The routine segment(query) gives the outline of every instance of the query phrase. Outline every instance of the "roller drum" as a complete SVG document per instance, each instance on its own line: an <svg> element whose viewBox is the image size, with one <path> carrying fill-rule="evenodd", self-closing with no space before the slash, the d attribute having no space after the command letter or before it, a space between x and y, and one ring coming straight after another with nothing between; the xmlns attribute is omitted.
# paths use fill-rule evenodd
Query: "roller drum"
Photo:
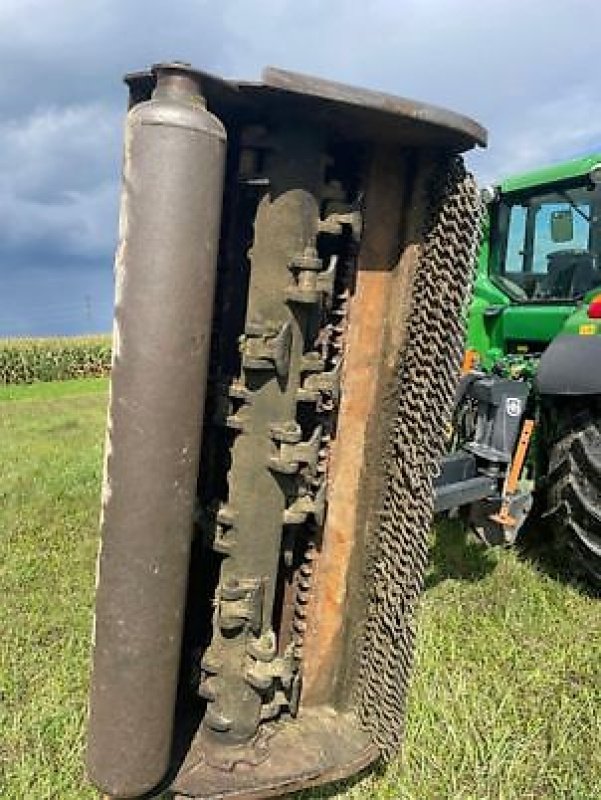
<svg viewBox="0 0 601 800"><path fill-rule="evenodd" d="M106 449L88 746L88 772L94 784L113 797L136 797L158 785L168 769L181 645L192 524L204 408L223 188L226 136L223 124L206 110L197 75L180 64L155 67L156 87L151 100L134 105L127 118L119 243L116 259L116 296L113 363Z"/></svg>

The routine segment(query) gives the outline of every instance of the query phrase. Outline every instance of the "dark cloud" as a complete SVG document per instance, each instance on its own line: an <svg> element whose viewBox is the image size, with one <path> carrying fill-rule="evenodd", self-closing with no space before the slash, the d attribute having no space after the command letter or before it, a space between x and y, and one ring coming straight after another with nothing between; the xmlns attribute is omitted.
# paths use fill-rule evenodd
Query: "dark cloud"
<svg viewBox="0 0 601 800"><path fill-rule="evenodd" d="M220 3L203 0L179 0L169 3L151 3L143 0L3 0L0 10L0 69L12 79L0 84L0 112L25 116L38 106L68 106L84 104L99 98L116 107L122 107L123 95L119 82L121 75L130 69L156 61L175 57L203 63L209 68L220 68L227 65L229 51L237 42L234 32L225 34Z"/></svg>
<svg viewBox="0 0 601 800"><path fill-rule="evenodd" d="M94 327L110 327L112 253L116 234L116 217L125 91L119 81L124 72L174 57L225 75L253 78L269 63L434 102L475 117L491 130L491 148L469 158L482 180L584 152L601 145L600 91L593 66L597 60L595 32L601 23L601 4L594 0L529 0L373 0L369 3L328 4L318 0L180 0L167 4L133 0L5 0L0 5L0 74L7 76L0 84L0 328L3 333L58 332L90 327L90 302L95 309Z"/></svg>

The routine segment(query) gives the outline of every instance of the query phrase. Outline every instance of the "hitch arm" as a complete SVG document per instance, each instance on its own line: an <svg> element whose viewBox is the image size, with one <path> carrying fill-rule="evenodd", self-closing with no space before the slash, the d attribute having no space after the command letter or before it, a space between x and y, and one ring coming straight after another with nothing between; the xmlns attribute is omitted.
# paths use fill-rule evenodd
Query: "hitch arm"
<svg viewBox="0 0 601 800"><path fill-rule="evenodd" d="M506 477L503 490L501 507L498 513L491 515L490 519L504 526L514 527L516 521L510 512L511 500L516 491L534 428L535 424L533 420L528 419L524 421L516 450Z"/></svg>

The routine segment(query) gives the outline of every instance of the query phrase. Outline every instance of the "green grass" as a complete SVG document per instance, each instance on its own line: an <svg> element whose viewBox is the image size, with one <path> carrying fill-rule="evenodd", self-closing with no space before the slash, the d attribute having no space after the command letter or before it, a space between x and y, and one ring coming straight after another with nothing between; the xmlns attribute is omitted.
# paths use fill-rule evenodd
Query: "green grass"
<svg viewBox="0 0 601 800"><path fill-rule="evenodd" d="M573 586L559 582L513 552L483 551L478 544L463 541L456 524L439 526L420 617L420 636L410 701L405 748L399 762L368 787L358 788L347 796L415 800L419 798L449 798L465 800L516 800L557 798L592 800L601 797L601 619L599 603Z"/></svg>
<svg viewBox="0 0 601 800"><path fill-rule="evenodd" d="M106 381L101 379L0 389L0 528L2 557L0 561L0 689L1 693L0 720L0 797L12 800L81 800L96 796L84 783L81 761L90 633L102 444L106 402Z"/></svg>
<svg viewBox="0 0 601 800"><path fill-rule="evenodd" d="M447 523L438 529L422 608L416 670L410 698L405 748L397 763L346 788L336 787L340 797L383 800L548 800L599 800L601 793L601 606L577 587L551 577L534 563L511 552L486 551L462 537L457 527ZM0 797L10 800L87 800L96 796L84 782L82 762L101 459L106 399L106 380L88 380L0 389L0 534L2 538L0 569L0 759ZM304 793L305 798L335 797L331 789Z"/></svg>

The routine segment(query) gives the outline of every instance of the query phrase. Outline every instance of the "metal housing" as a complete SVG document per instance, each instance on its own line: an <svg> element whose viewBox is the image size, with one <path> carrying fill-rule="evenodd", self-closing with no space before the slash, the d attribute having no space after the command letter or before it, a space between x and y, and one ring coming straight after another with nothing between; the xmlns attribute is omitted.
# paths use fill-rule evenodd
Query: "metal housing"
<svg viewBox="0 0 601 800"><path fill-rule="evenodd" d="M398 747L413 643L412 619L423 573L427 531L432 510L432 481L452 403L461 350L463 305L469 288L478 224L479 197L457 154L486 140L485 130L467 118L417 102L268 68L261 83L230 82L177 65L129 75L130 99L122 215L126 247L118 258L117 324L108 456L91 714L89 761L93 782L117 798L165 789L177 798L261 798L352 775ZM224 134L216 116L228 133L221 230L217 255Z"/></svg>

